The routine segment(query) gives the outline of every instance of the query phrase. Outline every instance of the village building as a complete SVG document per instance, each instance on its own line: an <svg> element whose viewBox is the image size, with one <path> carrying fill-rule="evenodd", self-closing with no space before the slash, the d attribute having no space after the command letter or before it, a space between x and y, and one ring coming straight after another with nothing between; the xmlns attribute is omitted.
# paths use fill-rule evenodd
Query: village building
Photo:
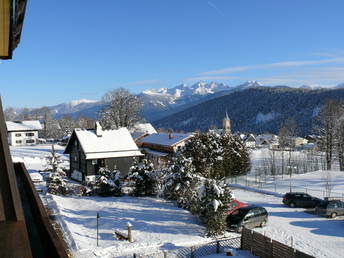
<svg viewBox="0 0 344 258"><path fill-rule="evenodd" d="M226 117L223 119L222 124L222 129L221 134L231 134L231 126L230 119L229 119L227 111L226 112Z"/></svg>
<svg viewBox="0 0 344 258"><path fill-rule="evenodd" d="M103 130L99 123L97 122L94 130L76 129L73 132L66 146L64 153L70 155L70 177L79 181L94 180L98 172L101 167L106 167L110 170L119 170L122 177L128 175L130 167L133 165L134 159L137 159L143 156L133 140L127 128L122 128L115 130Z"/></svg>
<svg viewBox="0 0 344 258"><path fill-rule="evenodd" d="M247 134L246 136L245 134L243 138L242 138L246 147L251 148L255 148L256 146L256 139L254 135L252 134Z"/></svg>
<svg viewBox="0 0 344 258"><path fill-rule="evenodd" d="M157 161L165 161L167 162L170 157L174 156L177 151L182 147L185 146L185 142L189 140L194 136L190 133L186 134L176 133L155 133L142 138L137 141L137 145L141 148L142 152L148 160Z"/></svg>
<svg viewBox="0 0 344 258"><path fill-rule="evenodd" d="M273 134L261 134L256 137L256 147L260 148L277 149L279 148L278 136Z"/></svg>
<svg viewBox="0 0 344 258"><path fill-rule="evenodd" d="M16 122L6 121L7 130L8 134L8 141L9 145L13 146L17 146L36 145L38 140L38 134L41 129L42 131L42 126L38 120L33 120L31 121L26 121Z"/></svg>
<svg viewBox="0 0 344 258"><path fill-rule="evenodd" d="M131 132L132 137L135 142L143 138L144 137L157 132L153 126L149 123L139 123L141 124L137 124L130 129L130 134Z"/></svg>

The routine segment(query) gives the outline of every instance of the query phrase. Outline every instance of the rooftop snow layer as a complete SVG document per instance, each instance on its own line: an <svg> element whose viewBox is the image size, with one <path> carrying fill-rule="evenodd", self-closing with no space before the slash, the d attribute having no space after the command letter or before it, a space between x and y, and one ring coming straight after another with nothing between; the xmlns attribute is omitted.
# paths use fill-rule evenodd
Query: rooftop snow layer
<svg viewBox="0 0 344 258"><path fill-rule="evenodd" d="M38 120L31 120L33 121L28 121L16 122L6 121L6 124L8 132L13 131L30 131L41 130L42 128L42 126Z"/></svg>
<svg viewBox="0 0 344 258"><path fill-rule="evenodd" d="M79 140L83 150L88 158L105 158L105 156L95 155L90 155L97 153L112 153L111 157L118 156L114 153L118 153L121 157L128 156L140 156L142 155L132 138L127 128L121 128L117 130L101 130L101 136L97 136L96 132L93 130L75 130L76 135ZM128 155L125 154L126 151Z"/></svg>

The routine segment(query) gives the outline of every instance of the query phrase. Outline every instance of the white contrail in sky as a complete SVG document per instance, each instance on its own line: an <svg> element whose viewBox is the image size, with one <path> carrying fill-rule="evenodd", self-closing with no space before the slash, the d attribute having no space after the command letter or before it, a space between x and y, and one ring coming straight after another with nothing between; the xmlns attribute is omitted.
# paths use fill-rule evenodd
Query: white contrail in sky
<svg viewBox="0 0 344 258"><path fill-rule="evenodd" d="M208 0L205 1L211 6L219 13L222 15L224 15L220 9L219 9L212 3Z"/></svg>

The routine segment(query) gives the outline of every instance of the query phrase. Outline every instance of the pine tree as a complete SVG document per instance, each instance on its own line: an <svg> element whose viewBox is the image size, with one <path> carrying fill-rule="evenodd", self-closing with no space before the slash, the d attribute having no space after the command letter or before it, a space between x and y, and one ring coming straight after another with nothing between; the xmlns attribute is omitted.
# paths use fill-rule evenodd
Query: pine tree
<svg viewBox="0 0 344 258"><path fill-rule="evenodd" d="M181 154L179 157L174 159L173 162L168 169L168 172L164 180L163 189L162 195L168 199L177 201L178 206L190 210L197 195L196 191L196 187L198 182L198 177L194 173L194 168L192 162L190 158L186 159Z"/></svg>
<svg viewBox="0 0 344 258"><path fill-rule="evenodd" d="M199 204L200 209L199 211L199 215L203 223L207 229L209 236L215 236L223 233L227 228L226 219L231 200L232 200L230 192L226 187L222 187L217 184L215 180L205 179L203 184L199 192L201 193Z"/></svg>
<svg viewBox="0 0 344 258"><path fill-rule="evenodd" d="M143 159L142 164L141 168L136 162L134 164L131 168L128 176L127 179L134 183L134 196L153 196L157 195L157 182L154 176L154 172L152 163L148 163L147 159Z"/></svg>
<svg viewBox="0 0 344 258"><path fill-rule="evenodd" d="M57 153L54 147L54 145L52 145L51 153L49 156L45 157L46 164L45 166L47 167L45 171L50 171L54 172L62 170L60 167L60 164L64 162L63 161L61 158L61 155Z"/></svg>
<svg viewBox="0 0 344 258"><path fill-rule="evenodd" d="M103 197L112 196L121 196L122 194L122 190L123 182L121 177L120 176L120 172L117 170L111 171L107 168L105 167L101 167L98 172L98 175L96 179L95 186L99 195Z"/></svg>
<svg viewBox="0 0 344 258"><path fill-rule="evenodd" d="M220 180L233 176L245 174L250 170L250 158L249 153L243 142L240 138L225 134L221 135L211 132L206 133L199 133L187 143L182 151L185 158L191 158L196 173L200 174L206 178Z"/></svg>

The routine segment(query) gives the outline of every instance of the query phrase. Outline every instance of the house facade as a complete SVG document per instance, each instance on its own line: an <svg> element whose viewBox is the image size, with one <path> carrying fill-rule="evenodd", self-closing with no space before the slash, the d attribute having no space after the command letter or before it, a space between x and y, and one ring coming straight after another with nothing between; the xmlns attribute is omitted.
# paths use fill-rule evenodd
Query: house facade
<svg viewBox="0 0 344 258"><path fill-rule="evenodd" d="M149 135L140 139L136 143L141 149L145 156L148 160L157 161L165 161L167 162L169 158L173 156L181 147L185 146L185 142L192 138L194 134L166 133L156 133Z"/></svg>
<svg viewBox="0 0 344 258"><path fill-rule="evenodd" d="M122 177L128 175L130 167L133 165L133 161L143 156L133 140L127 128L121 128L117 130L102 130L101 125L97 122L94 130L75 129L72 134L66 146L64 153L70 155L70 177L76 180L81 181L94 180L98 172L101 167L106 167L110 170L119 170Z"/></svg>
<svg viewBox="0 0 344 258"><path fill-rule="evenodd" d="M42 131L42 126L38 120L32 120L34 121L29 121L13 122L7 121L6 123L8 135L8 141L9 145L13 146L17 146L36 145L38 140L38 134L41 129Z"/></svg>

